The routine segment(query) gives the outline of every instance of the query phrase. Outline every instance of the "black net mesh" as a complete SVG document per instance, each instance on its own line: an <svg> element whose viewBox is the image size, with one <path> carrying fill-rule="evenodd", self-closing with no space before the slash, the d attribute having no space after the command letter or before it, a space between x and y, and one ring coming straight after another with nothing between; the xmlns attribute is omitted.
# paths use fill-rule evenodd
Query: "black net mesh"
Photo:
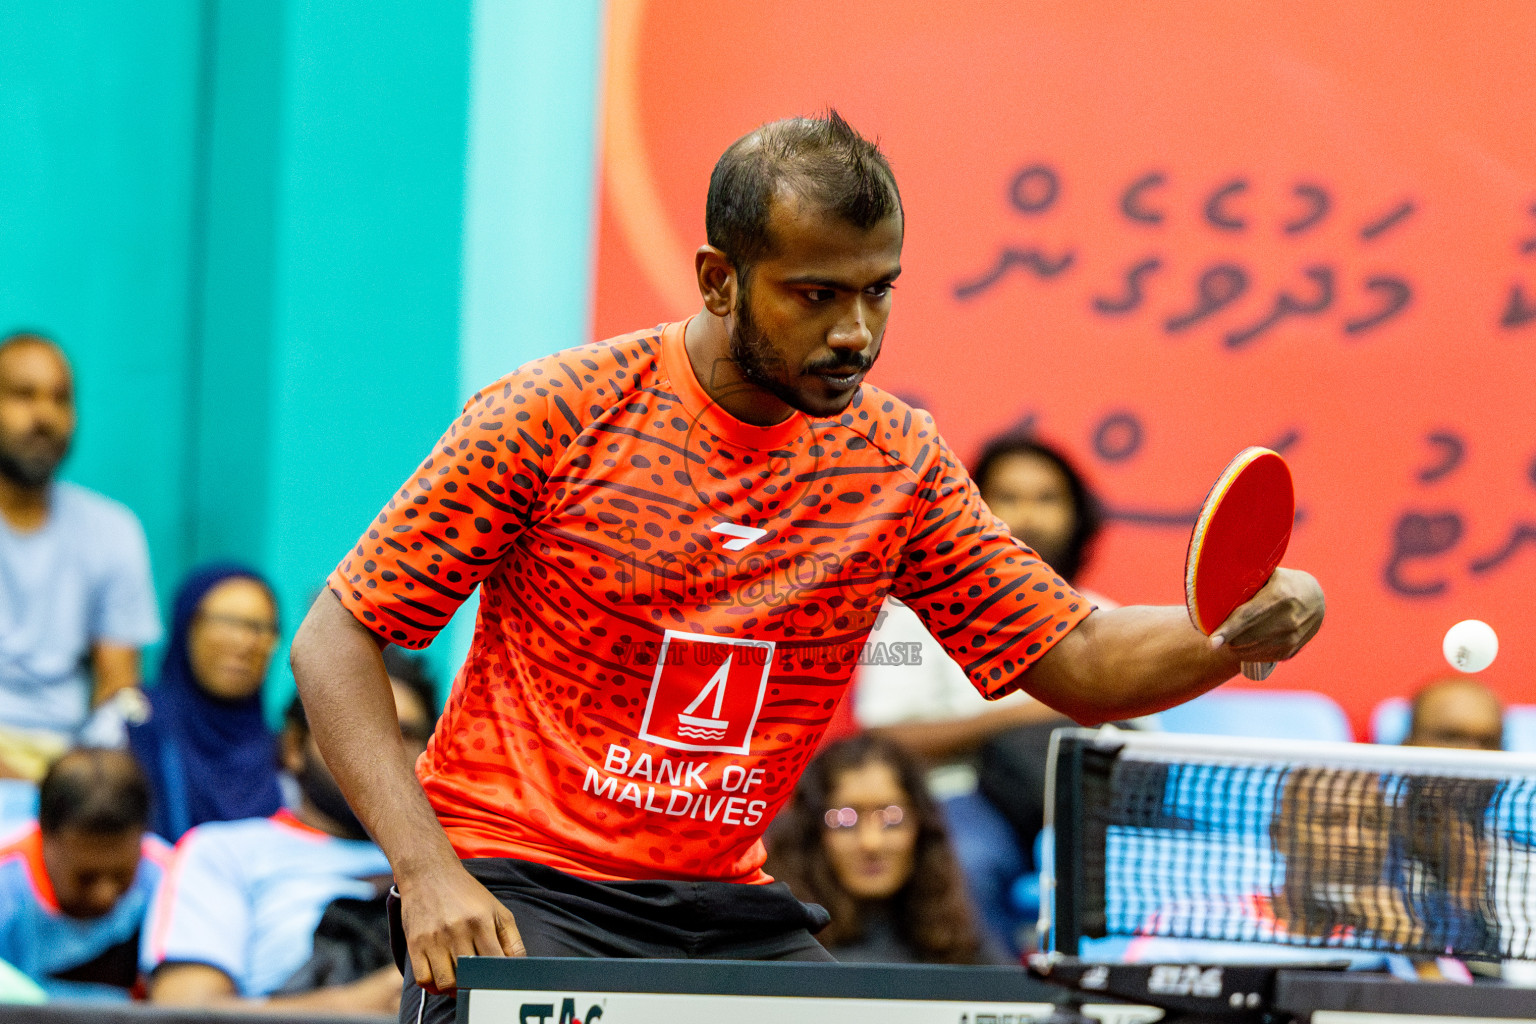
<svg viewBox="0 0 1536 1024"><path fill-rule="evenodd" d="M1143 759L1124 753L1086 758L1078 786L1081 850L1059 852L1087 869L1078 888L1080 933L1090 937L1145 936L1342 948L1494 959L1536 959L1536 775L1477 776L1382 768L1211 760Z"/></svg>

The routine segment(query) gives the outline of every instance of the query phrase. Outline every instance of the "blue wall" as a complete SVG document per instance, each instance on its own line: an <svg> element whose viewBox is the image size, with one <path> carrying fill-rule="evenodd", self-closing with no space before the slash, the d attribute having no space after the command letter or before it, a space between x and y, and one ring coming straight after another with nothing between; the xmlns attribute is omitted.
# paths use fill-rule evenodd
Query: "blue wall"
<svg viewBox="0 0 1536 1024"><path fill-rule="evenodd" d="M600 4L449 1L244 0L75 4L68 19L23 0L0 1L0 139L5 143L6 186L0 189L0 326L33 325L61 338L80 374L81 434L66 475L128 503L146 523L163 607L177 578L201 559L237 556L272 574L288 628L297 623L331 566L416 463L469 392L531 357L584 340L588 332L595 115L601 32ZM457 625L431 652L445 675L468 641ZM274 711L292 692L281 659L268 691Z"/></svg>

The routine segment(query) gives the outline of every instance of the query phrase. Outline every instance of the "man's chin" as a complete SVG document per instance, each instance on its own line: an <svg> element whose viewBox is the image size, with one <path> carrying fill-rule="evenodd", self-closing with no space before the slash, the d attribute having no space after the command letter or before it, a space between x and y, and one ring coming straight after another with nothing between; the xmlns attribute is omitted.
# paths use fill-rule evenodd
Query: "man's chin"
<svg viewBox="0 0 1536 1024"><path fill-rule="evenodd" d="M844 392L813 394L797 390L792 396L781 396L795 409L814 419L826 419L839 415L848 408L858 391L857 386Z"/></svg>
<svg viewBox="0 0 1536 1024"><path fill-rule="evenodd" d="M51 483L62 461L62 456L56 458L50 457L17 458L11 457L0 458L0 475L19 487L27 489L39 489Z"/></svg>

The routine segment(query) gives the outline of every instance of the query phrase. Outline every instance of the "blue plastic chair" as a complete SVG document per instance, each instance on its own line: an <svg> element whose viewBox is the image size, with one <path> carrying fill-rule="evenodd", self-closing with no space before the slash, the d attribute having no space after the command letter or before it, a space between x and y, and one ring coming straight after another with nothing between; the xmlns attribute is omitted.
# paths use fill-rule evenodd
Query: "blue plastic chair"
<svg viewBox="0 0 1536 1024"><path fill-rule="evenodd" d="M1354 737L1347 716L1339 704L1325 694L1308 691L1245 690L1217 690L1163 712L1158 717L1162 730L1172 732L1228 736L1349 742Z"/></svg>
<svg viewBox="0 0 1536 1024"><path fill-rule="evenodd" d="M1504 723L1504 749L1511 752L1536 753L1536 705L1523 704L1506 707Z"/></svg>
<svg viewBox="0 0 1536 1024"><path fill-rule="evenodd" d="M1400 697L1391 697L1382 701L1372 712L1370 724L1372 742L1378 744L1399 745L1407 738L1411 717L1411 706L1407 699Z"/></svg>

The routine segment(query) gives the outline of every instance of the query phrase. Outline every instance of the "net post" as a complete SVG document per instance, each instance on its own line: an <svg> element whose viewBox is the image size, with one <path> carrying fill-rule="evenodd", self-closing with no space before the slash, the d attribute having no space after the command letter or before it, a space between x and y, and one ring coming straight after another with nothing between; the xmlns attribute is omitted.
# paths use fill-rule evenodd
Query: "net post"
<svg viewBox="0 0 1536 1024"><path fill-rule="evenodd" d="M1047 781L1050 791L1047 809L1054 847L1052 859L1050 946L1052 951L1074 957L1078 955L1082 936L1079 924L1079 910L1082 900L1081 873L1078 869L1082 852L1082 803L1078 796L1081 792L1083 743L1075 730L1059 729L1053 732L1050 742Z"/></svg>

